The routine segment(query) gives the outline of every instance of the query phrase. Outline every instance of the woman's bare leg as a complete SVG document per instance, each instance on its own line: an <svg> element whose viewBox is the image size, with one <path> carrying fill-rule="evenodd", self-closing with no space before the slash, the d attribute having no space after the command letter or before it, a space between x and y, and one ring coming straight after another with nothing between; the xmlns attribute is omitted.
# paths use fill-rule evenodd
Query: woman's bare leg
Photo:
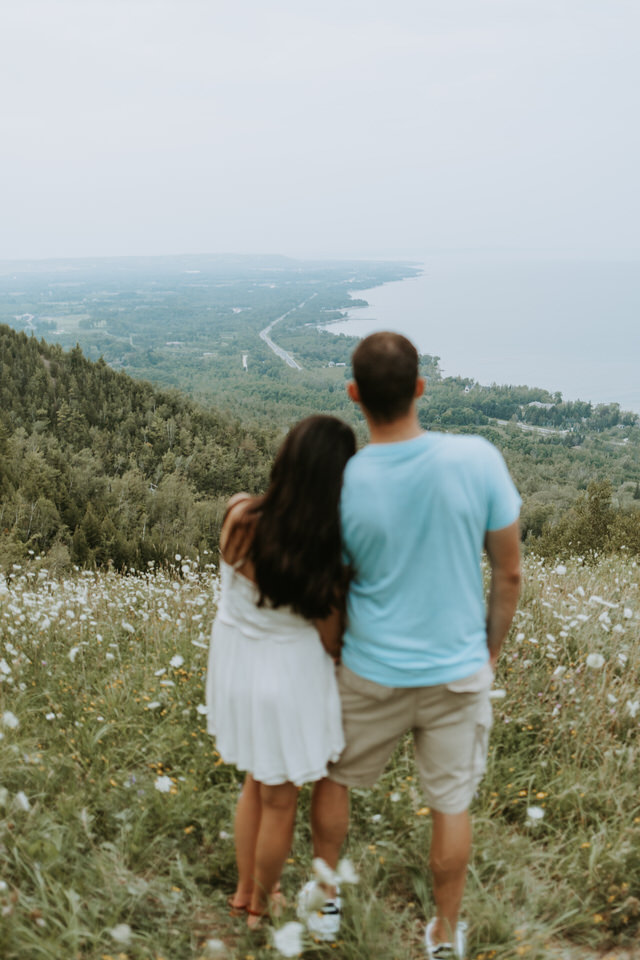
<svg viewBox="0 0 640 960"><path fill-rule="evenodd" d="M266 912L269 905L269 893L276 888L286 859L290 852L294 827L298 793L298 789L293 783L286 783L272 786L258 784L261 809L260 823L255 848L254 871L253 875L254 881L250 907L252 912L258 914ZM255 918L250 918L250 926L255 925Z"/></svg>
<svg viewBox="0 0 640 960"><path fill-rule="evenodd" d="M234 831L238 880L236 891L230 901L230 906L241 908L250 906L254 885L256 843L261 819L260 784L247 774L236 808Z"/></svg>

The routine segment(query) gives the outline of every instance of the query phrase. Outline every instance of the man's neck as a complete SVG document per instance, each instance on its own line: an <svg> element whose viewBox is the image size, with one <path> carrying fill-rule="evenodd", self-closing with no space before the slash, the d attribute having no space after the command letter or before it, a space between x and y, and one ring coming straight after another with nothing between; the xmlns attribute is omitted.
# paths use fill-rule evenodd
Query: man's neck
<svg viewBox="0 0 640 960"><path fill-rule="evenodd" d="M421 428L415 410L406 415L389 423L374 422L367 416L371 444L400 442L414 439L426 432Z"/></svg>

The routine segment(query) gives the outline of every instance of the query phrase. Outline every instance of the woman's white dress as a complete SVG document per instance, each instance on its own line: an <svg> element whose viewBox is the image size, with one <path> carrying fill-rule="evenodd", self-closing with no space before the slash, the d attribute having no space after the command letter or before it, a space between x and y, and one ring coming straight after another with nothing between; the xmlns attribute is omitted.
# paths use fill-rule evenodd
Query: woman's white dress
<svg viewBox="0 0 640 960"><path fill-rule="evenodd" d="M224 761L252 774L257 781L272 785L289 781L299 785L326 776L328 762L337 760L344 746L340 705L333 661L322 645L318 632L311 623L287 608L258 607L259 590L254 583L221 560L221 595L211 637L206 690L209 733L216 735L216 747Z"/></svg>

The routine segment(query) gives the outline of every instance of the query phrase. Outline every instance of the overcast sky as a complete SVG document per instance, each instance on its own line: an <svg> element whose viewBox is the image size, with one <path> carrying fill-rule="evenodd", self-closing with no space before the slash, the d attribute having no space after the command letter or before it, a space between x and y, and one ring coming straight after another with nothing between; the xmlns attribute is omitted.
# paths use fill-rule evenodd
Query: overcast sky
<svg viewBox="0 0 640 960"><path fill-rule="evenodd" d="M0 258L215 252L278 253L304 257L421 257L438 250L507 251L577 257L640 257L640 55L640 2L634 0L184 0L4 0L0 12Z"/></svg>

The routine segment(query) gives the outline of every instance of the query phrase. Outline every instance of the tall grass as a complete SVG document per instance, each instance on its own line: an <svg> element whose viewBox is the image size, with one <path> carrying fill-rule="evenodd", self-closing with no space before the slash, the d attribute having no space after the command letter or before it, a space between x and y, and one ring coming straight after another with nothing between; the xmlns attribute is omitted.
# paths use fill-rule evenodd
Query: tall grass
<svg viewBox="0 0 640 960"><path fill-rule="evenodd" d="M225 901L235 882L232 817L242 775L222 764L205 729L202 702L209 629L214 614L217 583L213 568L178 563L175 569L126 576L81 572L63 581L43 570L11 570L0 582L0 956L6 960L138 960L171 960L218 955L259 960L276 955L265 931L252 935L228 915ZM470 927L470 957L478 959L615 956L636 941L640 916L640 607L638 566L620 557L587 568L577 561L554 567L527 559L524 594L498 673L489 768L474 804L474 850L464 908ZM362 879L349 891L340 940L334 946L307 942L305 956L335 956L358 960L421 957L424 922L433 909L427 864L430 820L419 790L409 743L403 743L376 789L354 792L348 852ZM291 902L309 873L308 788L302 791L294 845L282 885Z"/></svg>

